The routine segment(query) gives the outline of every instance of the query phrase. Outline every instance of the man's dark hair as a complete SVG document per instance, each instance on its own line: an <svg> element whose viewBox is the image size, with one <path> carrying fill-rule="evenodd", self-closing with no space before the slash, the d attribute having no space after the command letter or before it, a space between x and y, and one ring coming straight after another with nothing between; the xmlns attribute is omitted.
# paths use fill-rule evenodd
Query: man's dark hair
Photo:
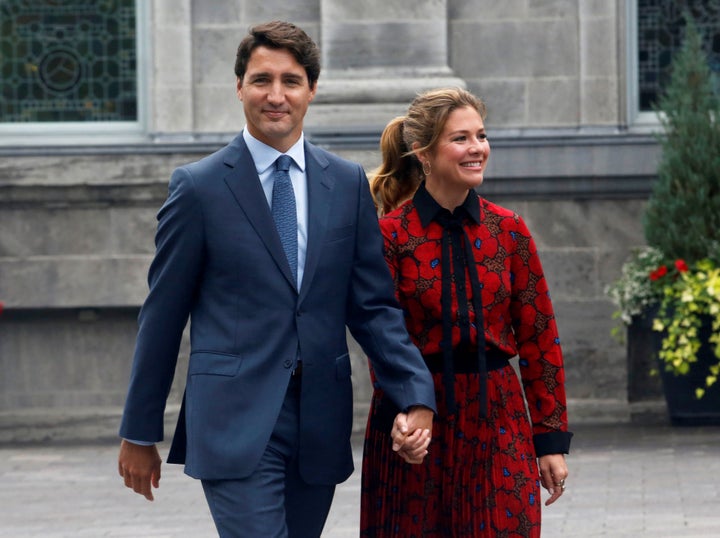
<svg viewBox="0 0 720 538"><path fill-rule="evenodd" d="M264 46L273 49L287 49L305 70L311 89L315 86L320 74L320 52L318 47L315 43L302 29L291 23L280 21L273 21L255 26L249 29L249 34L240 43L237 52L235 67L235 74L241 81L244 77L250 57L254 49L260 46Z"/></svg>

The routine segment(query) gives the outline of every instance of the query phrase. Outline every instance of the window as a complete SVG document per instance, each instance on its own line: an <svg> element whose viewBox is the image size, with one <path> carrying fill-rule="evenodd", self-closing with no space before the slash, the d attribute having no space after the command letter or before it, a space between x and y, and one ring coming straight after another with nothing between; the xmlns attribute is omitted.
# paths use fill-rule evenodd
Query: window
<svg viewBox="0 0 720 538"><path fill-rule="evenodd" d="M140 42L137 37L138 19L135 0L0 0L0 134L8 135L68 133L138 132L144 120L141 95Z"/></svg>
<svg viewBox="0 0 720 538"><path fill-rule="evenodd" d="M630 7L628 27L637 33L630 36L629 68L628 77L631 82L629 117L640 123L649 123L656 122L653 106L670 77L670 66L674 52L682 45L685 9L690 12L704 37L705 48L712 70L720 74L720 0L637 0L627 3Z"/></svg>

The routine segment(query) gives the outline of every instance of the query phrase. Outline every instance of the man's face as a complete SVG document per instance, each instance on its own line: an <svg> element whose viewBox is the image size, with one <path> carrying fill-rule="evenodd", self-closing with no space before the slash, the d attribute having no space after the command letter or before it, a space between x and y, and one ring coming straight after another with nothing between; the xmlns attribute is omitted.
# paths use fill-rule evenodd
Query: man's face
<svg viewBox="0 0 720 538"><path fill-rule="evenodd" d="M316 92L316 85L311 89L305 70L287 49L273 49L259 45L251 54L244 77L237 80L237 95L242 102L249 132L257 139L281 152L285 152L299 139L303 126L303 119Z"/></svg>

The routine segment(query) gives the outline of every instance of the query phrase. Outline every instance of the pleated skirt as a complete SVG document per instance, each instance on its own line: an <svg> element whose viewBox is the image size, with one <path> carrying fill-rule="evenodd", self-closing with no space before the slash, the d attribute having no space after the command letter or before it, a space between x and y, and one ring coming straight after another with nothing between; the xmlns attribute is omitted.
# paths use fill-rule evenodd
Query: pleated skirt
<svg viewBox="0 0 720 538"><path fill-rule="evenodd" d="M362 466L361 516L361 536L377 538L414 538L449 537L456 538L539 537L541 520L540 484L529 421L519 380L512 366L488 372L488 417L481 418L478 394L479 374L456 374L454 388L458 409L456 414L447 415L442 374L433 374L438 408L428 455L422 464L410 465L392 451L389 433L396 410L379 389L374 393L367 427Z"/></svg>

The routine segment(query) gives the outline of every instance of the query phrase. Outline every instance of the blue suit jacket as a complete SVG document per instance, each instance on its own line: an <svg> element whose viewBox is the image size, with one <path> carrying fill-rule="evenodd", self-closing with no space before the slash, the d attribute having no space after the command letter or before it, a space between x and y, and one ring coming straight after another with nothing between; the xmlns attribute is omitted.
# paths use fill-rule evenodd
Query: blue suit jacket
<svg viewBox="0 0 720 538"><path fill-rule="evenodd" d="M140 313L135 355L120 433L123 438L156 441L163 440L163 413L174 374L182 332L190 316L191 352L183 406L168 461L185 464L185 473L198 478L241 478L250 474L258 462L272 432L283 401L298 348L303 361L299 463L302 477L311 484L333 484L345 480L354 469L350 442L353 412L351 367L346 338L346 325L371 360L379 383L401 409L419 403L435 409L432 378L406 332L402 313L395 300L392 281L382 255L382 240L363 168L309 144L305 144L309 213L307 255L301 290L296 288L250 154L240 134L225 148L201 160L175 170L170 180L168 197L158 215L156 254L149 271L149 293Z"/></svg>

